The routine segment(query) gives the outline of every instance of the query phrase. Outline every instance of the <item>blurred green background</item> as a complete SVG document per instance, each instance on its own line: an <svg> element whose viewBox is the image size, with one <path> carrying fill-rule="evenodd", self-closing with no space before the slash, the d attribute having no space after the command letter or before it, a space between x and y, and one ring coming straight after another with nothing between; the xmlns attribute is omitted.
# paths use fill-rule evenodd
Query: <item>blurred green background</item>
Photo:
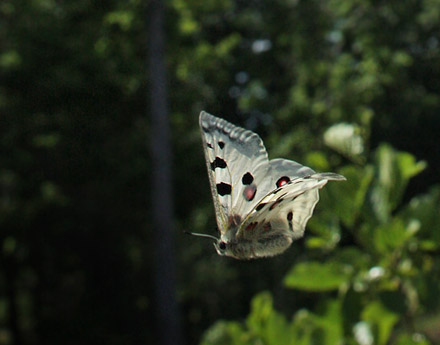
<svg viewBox="0 0 440 345"><path fill-rule="evenodd" d="M176 285L169 286L178 301L181 333L175 335L182 343L210 345L242 344L267 345L346 344L373 345L440 344L440 160L440 1L314 0L171 0L164 2L166 59L171 145L172 192L175 216L173 260L177 272ZM151 200L161 203L164 195L152 195L151 129L148 62L150 2L137 0L117 1L1 0L0 5L0 253L0 344L160 344L160 326L155 291L155 242ZM319 171L334 171L345 175L349 181L326 185L304 238L296 242L284 255L270 259L242 262L218 256L209 241L185 236L183 230L215 234L216 227L198 126L198 114L202 109L261 134L271 158L282 157L299 161Z"/></svg>

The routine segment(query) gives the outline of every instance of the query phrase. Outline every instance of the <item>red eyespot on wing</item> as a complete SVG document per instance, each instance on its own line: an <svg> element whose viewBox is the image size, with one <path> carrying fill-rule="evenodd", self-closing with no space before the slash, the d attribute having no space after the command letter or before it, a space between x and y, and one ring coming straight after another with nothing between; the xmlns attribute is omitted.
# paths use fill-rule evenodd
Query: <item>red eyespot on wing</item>
<svg viewBox="0 0 440 345"><path fill-rule="evenodd" d="M252 201L254 198L256 194L257 189L255 185L249 185L251 186L246 186L243 191L243 197L248 201Z"/></svg>
<svg viewBox="0 0 440 345"><path fill-rule="evenodd" d="M278 188L288 183L289 181L290 183L290 178L288 176L284 176L280 178L279 178L276 183L276 187Z"/></svg>

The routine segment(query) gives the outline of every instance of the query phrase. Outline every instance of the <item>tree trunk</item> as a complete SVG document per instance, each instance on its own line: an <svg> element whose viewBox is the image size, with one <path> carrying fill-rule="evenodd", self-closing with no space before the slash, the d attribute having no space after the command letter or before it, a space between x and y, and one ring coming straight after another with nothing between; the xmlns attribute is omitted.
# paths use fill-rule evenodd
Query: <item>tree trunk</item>
<svg viewBox="0 0 440 345"><path fill-rule="evenodd" d="M156 329L161 345L182 345L180 318L175 294L176 282L175 256L173 244L173 213L171 179L171 165L172 159L167 101L166 72L164 53L165 37L163 21L164 11L163 2L159 0L151 0L150 5L149 28L149 62L151 133L152 177L151 209L153 217L154 244L155 250L154 256L155 280Z"/></svg>

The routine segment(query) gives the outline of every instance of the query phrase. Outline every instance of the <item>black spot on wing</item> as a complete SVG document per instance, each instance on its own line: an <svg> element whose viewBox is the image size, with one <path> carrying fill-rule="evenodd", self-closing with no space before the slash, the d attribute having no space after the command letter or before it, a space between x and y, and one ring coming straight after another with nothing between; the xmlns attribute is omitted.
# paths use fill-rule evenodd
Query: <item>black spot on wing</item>
<svg viewBox="0 0 440 345"><path fill-rule="evenodd" d="M254 178L248 171L247 173L243 175L242 179L242 183L245 185L249 185L253 182Z"/></svg>
<svg viewBox="0 0 440 345"><path fill-rule="evenodd" d="M207 143L207 147L213 149L213 146L209 143Z"/></svg>
<svg viewBox="0 0 440 345"><path fill-rule="evenodd" d="M207 133L211 132L210 131L209 127L206 127L202 125L201 127L203 131L203 132Z"/></svg>
<svg viewBox="0 0 440 345"><path fill-rule="evenodd" d="M219 140L218 145L220 148L221 149L223 149L225 145L225 143L221 141L220 142Z"/></svg>
<svg viewBox="0 0 440 345"><path fill-rule="evenodd" d="M222 169L227 167L226 161L219 157L215 157L217 158L211 163L211 169L214 170L217 168L222 168Z"/></svg>
<svg viewBox="0 0 440 345"><path fill-rule="evenodd" d="M290 231L294 232L293 231L293 223L292 225L293 214L294 213L290 212L287 214L287 218Z"/></svg>
<svg viewBox="0 0 440 345"><path fill-rule="evenodd" d="M230 184L227 184L223 182L216 185L217 189L217 193L222 196L226 195L230 195L232 189Z"/></svg>
<svg viewBox="0 0 440 345"><path fill-rule="evenodd" d="M256 211L260 211L266 204L267 203L261 203L256 207Z"/></svg>
<svg viewBox="0 0 440 345"><path fill-rule="evenodd" d="M281 204L281 202L285 199L281 199L279 198L270 206L269 210L273 210L277 205Z"/></svg>

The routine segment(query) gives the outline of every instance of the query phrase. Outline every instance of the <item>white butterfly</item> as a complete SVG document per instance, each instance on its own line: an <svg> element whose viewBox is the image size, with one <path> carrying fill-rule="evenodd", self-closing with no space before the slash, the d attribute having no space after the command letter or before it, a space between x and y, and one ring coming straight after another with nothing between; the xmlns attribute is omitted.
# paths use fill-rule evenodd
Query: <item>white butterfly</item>
<svg viewBox="0 0 440 345"><path fill-rule="evenodd" d="M310 218L319 199L318 189L322 188L329 180L342 181L346 177L333 173L316 173L310 168L293 161L282 159L268 160L268 156L262 140L257 134L202 111L199 119L211 190L215 208L216 218L220 234L220 239L204 234L192 234L200 236L214 238L216 241L214 245L219 255L224 255L240 259L248 259L273 256L284 252L294 240L303 236L306 224Z"/></svg>

